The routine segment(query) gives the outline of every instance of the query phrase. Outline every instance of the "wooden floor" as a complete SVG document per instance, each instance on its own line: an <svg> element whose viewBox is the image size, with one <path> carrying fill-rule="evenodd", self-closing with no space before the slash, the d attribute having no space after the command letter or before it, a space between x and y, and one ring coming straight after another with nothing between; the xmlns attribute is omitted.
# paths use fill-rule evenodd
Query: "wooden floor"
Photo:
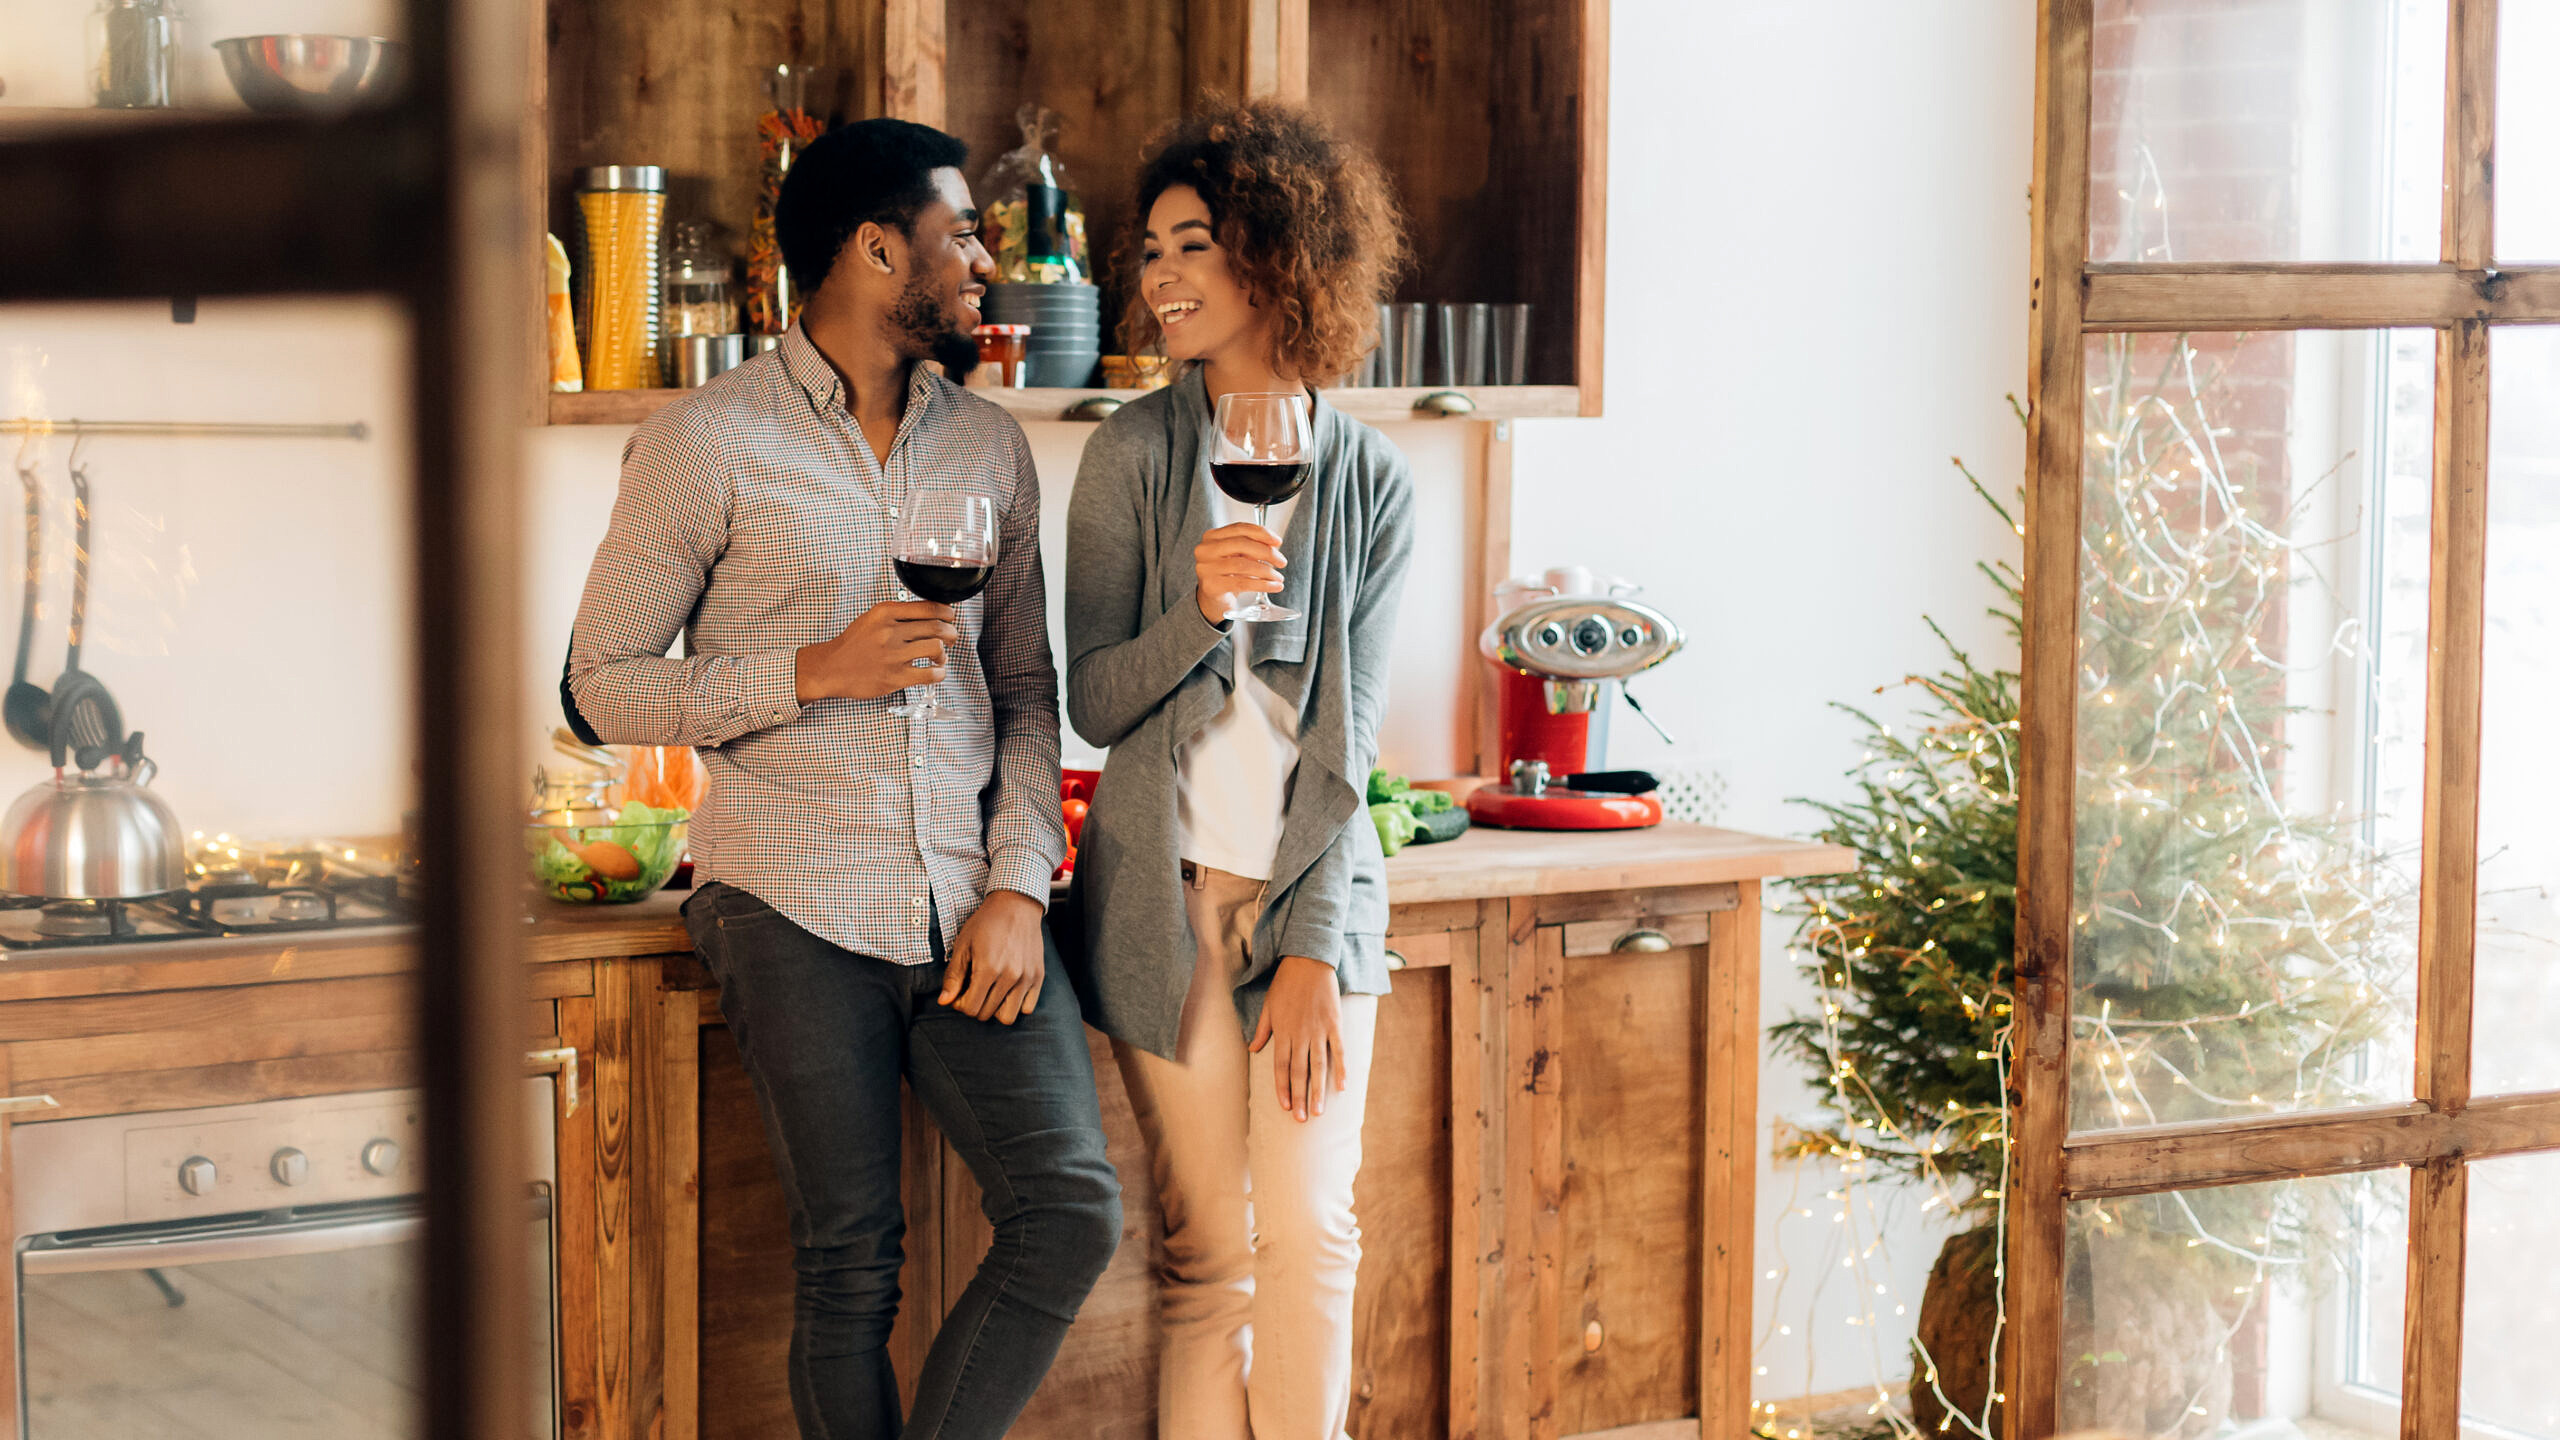
<svg viewBox="0 0 2560 1440"><path fill-rule="evenodd" d="M301 1257L199 1266L165 1273L186 1302L173 1308L145 1270L30 1277L24 1291L29 1440L389 1440L418 1432L419 1395L414 1376L416 1272L422 1252L412 1243Z"/></svg>

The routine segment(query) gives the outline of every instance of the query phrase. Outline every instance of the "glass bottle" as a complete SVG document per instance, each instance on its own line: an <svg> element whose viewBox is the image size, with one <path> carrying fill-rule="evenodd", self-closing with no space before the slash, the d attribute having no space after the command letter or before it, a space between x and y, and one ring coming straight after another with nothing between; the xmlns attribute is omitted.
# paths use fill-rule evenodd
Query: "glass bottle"
<svg viewBox="0 0 2560 1440"><path fill-rule="evenodd" d="M100 108L166 108L173 105L178 11L168 0L101 0L88 25L94 97Z"/></svg>
<svg viewBox="0 0 2560 1440"><path fill-rule="evenodd" d="M731 295L730 258L712 242L713 227L709 221L689 220L672 226L673 240L665 266L662 329L666 338L694 335L724 335L738 332L738 312Z"/></svg>
<svg viewBox="0 0 2560 1440"><path fill-rule="evenodd" d="M836 68L779 63L759 70L767 102L756 119L759 166L758 200L747 242L745 311L748 329L757 335L780 335L795 321L801 299L784 264L774 225L774 213L783 180L800 151L825 132L825 95L836 84ZM820 98L818 108L812 109L813 93Z"/></svg>

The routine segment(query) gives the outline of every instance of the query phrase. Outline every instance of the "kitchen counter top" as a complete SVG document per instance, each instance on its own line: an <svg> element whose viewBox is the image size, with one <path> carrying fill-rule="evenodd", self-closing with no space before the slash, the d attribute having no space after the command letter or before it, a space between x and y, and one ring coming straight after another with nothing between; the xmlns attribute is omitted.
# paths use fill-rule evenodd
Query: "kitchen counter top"
<svg viewBox="0 0 2560 1440"><path fill-rule="evenodd" d="M1546 832L1479 829L1446 844L1411 847L1388 862L1391 903L1404 904L1627 889L1820 874L1848 868L1854 857L1839 847L1698 826L1667 824L1649 829L1607 832ZM87 947L0 955L0 1002L395 973L409 966L412 931L406 927L310 933L284 941L269 936ZM678 910L685 896L670 891L631 905L579 907L536 901L526 943L537 998L561 993L568 976L546 977L546 970L584 970L576 961L687 951L691 945Z"/></svg>

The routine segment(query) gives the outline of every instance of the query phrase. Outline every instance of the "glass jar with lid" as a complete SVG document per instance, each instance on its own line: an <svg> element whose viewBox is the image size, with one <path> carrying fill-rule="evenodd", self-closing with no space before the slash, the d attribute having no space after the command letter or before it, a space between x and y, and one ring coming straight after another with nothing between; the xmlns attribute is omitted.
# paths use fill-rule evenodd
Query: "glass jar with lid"
<svg viewBox="0 0 2560 1440"><path fill-rule="evenodd" d="M665 264L662 312L663 333L669 337L730 334L738 332L738 312L732 289L730 256L715 244L711 222L690 219L672 226L673 241Z"/></svg>

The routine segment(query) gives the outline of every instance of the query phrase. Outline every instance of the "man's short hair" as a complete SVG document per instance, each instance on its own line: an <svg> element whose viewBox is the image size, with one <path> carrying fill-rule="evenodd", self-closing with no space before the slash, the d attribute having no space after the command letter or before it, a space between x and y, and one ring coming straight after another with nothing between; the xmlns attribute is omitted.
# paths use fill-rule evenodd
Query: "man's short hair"
<svg viewBox="0 0 2560 1440"><path fill-rule="evenodd" d="M916 217L935 196L932 171L963 166L968 154L964 142L935 128L883 116L840 126L812 142L792 163L776 203L775 225L782 256L801 295L813 294L823 285L847 239L864 223L877 223L911 238Z"/></svg>

